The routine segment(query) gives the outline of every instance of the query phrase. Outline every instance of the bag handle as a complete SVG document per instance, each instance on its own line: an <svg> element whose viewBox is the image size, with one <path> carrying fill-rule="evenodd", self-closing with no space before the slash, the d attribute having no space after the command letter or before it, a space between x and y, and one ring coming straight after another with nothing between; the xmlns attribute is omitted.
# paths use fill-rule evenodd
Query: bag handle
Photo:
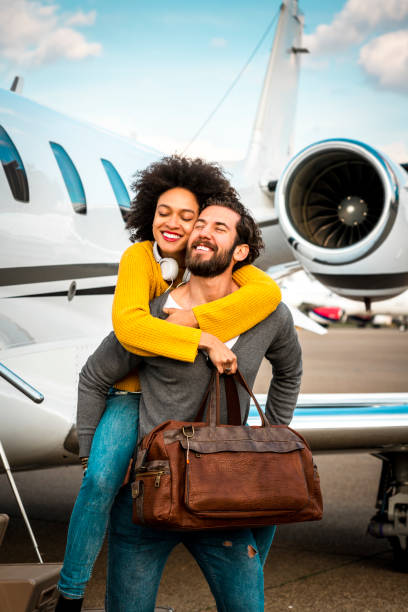
<svg viewBox="0 0 408 612"><path fill-rule="evenodd" d="M226 383L226 391L228 410L228 419L230 422L230 417L234 419L234 423L228 423L241 425L241 418L238 394L234 380L238 382L248 393L254 402L262 422L262 427L271 426L265 414L262 410L255 396L241 373L238 369L235 374L231 375L224 379ZM220 375L218 370L214 369L210 382L204 396L198 415L202 419L204 409L208 396L210 396L206 422L209 426L214 427L220 425ZM236 410L233 415L233 412L238 406L239 414L238 420ZM232 393L232 397L228 396L233 386L234 390ZM227 378L231 380L227 383Z"/></svg>
<svg viewBox="0 0 408 612"><path fill-rule="evenodd" d="M215 368L212 372L210 380L205 392L202 400L197 414L194 420L196 422L202 422L204 413L209 395L213 384L214 382L215 372Z"/></svg>
<svg viewBox="0 0 408 612"><path fill-rule="evenodd" d="M223 377L226 395L228 411L228 424L233 425L242 425L241 411L239 397L236 384L233 379L229 374Z"/></svg>
<svg viewBox="0 0 408 612"><path fill-rule="evenodd" d="M227 403L228 421L228 425L241 425L241 414L239 398L236 386L231 376L225 376L224 379ZM193 422L203 422L204 413L210 392L214 383L216 368L212 372L211 378L201 402L199 410ZM209 423L209 412L207 412L206 422Z"/></svg>
<svg viewBox="0 0 408 612"><path fill-rule="evenodd" d="M266 415L261 408L252 390L249 386L241 372L237 368L237 372L232 376L247 392L253 400L258 412L261 419L262 425L263 427L272 426L267 419Z"/></svg>

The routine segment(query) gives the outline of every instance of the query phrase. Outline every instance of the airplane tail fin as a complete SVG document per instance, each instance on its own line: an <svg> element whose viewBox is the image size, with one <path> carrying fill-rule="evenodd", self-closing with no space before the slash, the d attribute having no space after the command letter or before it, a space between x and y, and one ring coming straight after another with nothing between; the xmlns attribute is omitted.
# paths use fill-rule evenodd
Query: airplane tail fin
<svg viewBox="0 0 408 612"><path fill-rule="evenodd" d="M308 51L301 48L301 39L303 28L303 16L299 14L298 0L284 0L281 5L279 19L267 69L245 164L245 175L247 180L254 179L267 191L269 182L276 180L292 153L292 137L296 104L299 69L299 54Z"/></svg>

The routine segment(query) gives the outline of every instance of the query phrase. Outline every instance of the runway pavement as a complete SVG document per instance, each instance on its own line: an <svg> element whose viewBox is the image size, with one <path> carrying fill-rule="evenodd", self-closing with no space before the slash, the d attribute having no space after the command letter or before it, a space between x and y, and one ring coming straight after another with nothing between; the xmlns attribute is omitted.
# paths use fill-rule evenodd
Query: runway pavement
<svg viewBox="0 0 408 612"><path fill-rule="evenodd" d="M367 454L324 454L316 457L320 473L325 504L325 517L320 523L280 526L265 569L265 611L295 610L319 612L334 611L389 612L408 610L408 575L393 571L391 555L387 541L377 540L366 534L367 523L373 513L381 464L379 460ZM322 338L302 332L301 339L304 355L304 376L301 392L379 392L408 391L408 335L392 330L357 330L348 328L331 332ZM62 561L68 517L81 479L81 467L67 467L15 475L18 485L46 561ZM195 562L182 547L177 547L168 561L162 581L158 599L158 605L171 605L179 612L214 612L215 608L212 596ZM0 476L0 511L13 515L3 546L0 550L0 562L36 561L33 550L5 478ZM97 563L87 594L86 603L88 607L102 607L103 599L106 550L104 549ZM264 363L256 383L256 392L265 392L269 381L269 365Z"/></svg>

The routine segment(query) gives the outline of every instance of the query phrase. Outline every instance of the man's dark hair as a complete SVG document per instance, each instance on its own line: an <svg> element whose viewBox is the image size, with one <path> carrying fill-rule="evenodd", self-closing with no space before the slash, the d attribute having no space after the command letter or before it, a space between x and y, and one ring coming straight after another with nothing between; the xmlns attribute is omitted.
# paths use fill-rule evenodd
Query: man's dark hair
<svg viewBox="0 0 408 612"><path fill-rule="evenodd" d="M131 240L153 240L152 225L158 199L162 193L177 187L186 189L192 192L197 199L200 211L209 197L235 197L236 193L225 176L223 170L218 164L207 162L199 158L192 159L176 155L164 157L158 161L152 163L145 169L135 174L132 189L135 194L126 223L126 227L131 230Z"/></svg>
<svg viewBox="0 0 408 612"><path fill-rule="evenodd" d="M248 244L249 248L248 254L244 261L235 263L233 270L234 271L245 265L253 263L259 257L260 253L265 247L262 237L260 229L258 225L249 211L238 199L235 195L228 195L222 198L212 197L205 202L203 209L213 205L222 206L230 209L240 215L240 219L237 223L236 228L237 236L234 245L234 247L240 244Z"/></svg>

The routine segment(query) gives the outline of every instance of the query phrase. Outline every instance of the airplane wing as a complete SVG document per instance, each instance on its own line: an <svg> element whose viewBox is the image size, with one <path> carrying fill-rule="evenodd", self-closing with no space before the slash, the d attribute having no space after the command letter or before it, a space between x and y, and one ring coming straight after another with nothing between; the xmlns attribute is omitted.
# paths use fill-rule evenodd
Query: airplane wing
<svg viewBox="0 0 408 612"><path fill-rule="evenodd" d="M295 326L320 335L324 335L328 332L324 327L320 325L301 312L298 308L297 308L288 304L287 305L291 312ZM267 269L267 273L278 283L286 277L302 269L298 262L289 262L273 266Z"/></svg>
<svg viewBox="0 0 408 612"><path fill-rule="evenodd" d="M292 261L277 265L271 266L265 271L277 282L278 282L284 278L290 276L296 272L303 269L301 265L300 265L298 261Z"/></svg>
<svg viewBox="0 0 408 612"><path fill-rule="evenodd" d="M362 394L300 394L298 400L293 419L290 425L306 438L314 452L333 451L351 451L362 450L371 451L389 446L408 443L408 393ZM248 421L249 425L260 425L260 419L255 406L251 401ZM262 393L256 396L262 408L265 409L267 396Z"/></svg>
<svg viewBox="0 0 408 612"><path fill-rule="evenodd" d="M323 335L327 334L327 329L318 323L314 321L304 314L297 308L288 304L287 305L291 312L293 319L295 327L304 329L310 331L319 335Z"/></svg>

